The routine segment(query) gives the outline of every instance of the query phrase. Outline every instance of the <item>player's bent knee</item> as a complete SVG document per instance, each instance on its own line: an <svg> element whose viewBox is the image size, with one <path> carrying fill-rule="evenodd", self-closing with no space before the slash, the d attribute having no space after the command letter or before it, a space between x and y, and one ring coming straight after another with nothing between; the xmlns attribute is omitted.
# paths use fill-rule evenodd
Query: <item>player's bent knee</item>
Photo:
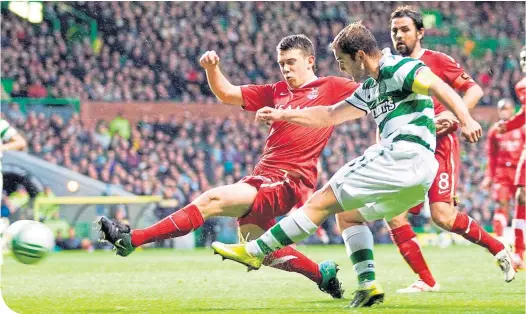
<svg viewBox="0 0 526 314"><path fill-rule="evenodd" d="M409 223L406 216L406 212L404 212L404 213L391 219L391 220L387 222L388 225L391 230L396 229L405 225L408 225Z"/></svg>
<svg viewBox="0 0 526 314"><path fill-rule="evenodd" d="M357 222L349 213L350 212L344 212L336 215L336 221L340 232L341 232L346 229L353 226L362 224L361 222Z"/></svg>
<svg viewBox="0 0 526 314"><path fill-rule="evenodd" d="M438 202L431 204L431 217L434 223L444 229L449 230L452 228L456 218L457 211L452 204L450 204L443 202Z"/></svg>
<svg viewBox="0 0 526 314"><path fill-rule="evenodd" d="M220 196L217 192L213 189L207 191L202 194L195 200L192 203L197 206L204 218L211 216L217 215L221 213L222 206L221 204L222 200Z"/></svg>

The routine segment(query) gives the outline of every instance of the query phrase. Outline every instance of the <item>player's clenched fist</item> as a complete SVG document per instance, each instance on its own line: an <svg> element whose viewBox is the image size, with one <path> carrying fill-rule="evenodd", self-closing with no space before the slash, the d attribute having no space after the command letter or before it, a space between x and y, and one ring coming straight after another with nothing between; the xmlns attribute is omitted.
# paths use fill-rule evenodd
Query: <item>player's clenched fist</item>
<svg viewBox="0 0 526 314"><path fill-rule="evenodd" d="M201 66L206 70L211 69L215 67L219 64L220 59L216 52L213 49L212 51L208 51L204 53L201 57L199 61Z"/></svg>
<svg viewBox="0 0 526 314"><path fill-rule="evenodd" d="M476 121L471 117L469 117L466 122L466 123L461 129L462 135L466 141L470 142L471 143L475 143L479 140L482 135L482 129L479 123Z"/></svg>
<svg viewBox="0 0 526 314"><path fill-rule="evenodd" d="M258 110L255 117L256 121L262 122L268 124L272 122L282 120L283 118L283 114L284 114L283 110L280 110L269 107L265 107Z"/></svg>

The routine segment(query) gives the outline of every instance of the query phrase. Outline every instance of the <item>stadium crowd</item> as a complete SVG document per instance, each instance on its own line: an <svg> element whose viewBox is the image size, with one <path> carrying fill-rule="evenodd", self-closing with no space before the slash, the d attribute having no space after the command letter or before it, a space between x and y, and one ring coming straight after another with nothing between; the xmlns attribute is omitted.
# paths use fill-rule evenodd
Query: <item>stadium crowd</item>
<svg viewBox="0 0 526 314"><path fill-rule="evenodd" d="M155 214L161 219L180 208L211 187L233 183L251 172L261 153L268 130L267 126L256 124L245 111L228 119L175 116L155 121L145 118L134 127L122 116L109 123L99 121L94 128L85 127L76 114L67 122L59 114L49 117L31 112L25 116L15 104L4 112L10 122L22 132L28 140L30 153L50 162L64 166L88 176L123 188L139 195L162 195L168 199L176 199L180 205L165 209L159 209ZM483 157L484 141L475 144L463 144L463 161L459 188L460 208L486 226L491 226L493 206L487 191L480 189L478 183L482 181L486 161ZM374 141L374 120L362 119L353 123L348 123L337 127L321 157L322 171L319 175L318 188L322 186L344 162L358 156ZM339 241L333 219L324 224L328 237L333 241ZM413 224L420 227L430 228L430 220L424 215L414 217ZM376 236L388 236L382 223L375 223Z"/></svg>
<svg viewBox="0 0 526 314"><path fill-rule="evenodd" d="M349 21L363 20L365 25L371 28L383 46L391 46L388 28L388 15L400 3L392 2L122 2L96 2L86 1L69 4L97 21L102 45L95 50L87 37L78 40L68 33L68 27L76 22L60 8L64 4L51 2L43 4L46 20L38 25L33 25L2 9L2 26L1 34L2 56L1 76L15 79L11 97L70 97L95 100L117 101L174 99L180 101L205 103L216 102L206 83L206 79L197 62L200 55L207 50L214 49L218 51L227 77L235 84L279 81L281 77L275 58L275 47L279 38L294 33L304 33L314 40L317 51L319 76L337 74L337 67L328 45L337 32ZM508 51L519 51L524 39L523 2L473 2L460 4L456 2L421 2L416 5L429 12L440 12L436 18L442 26L426 30L428 36L452 36L453 31L457 33L458 45L436 45L437 50L450 54L468 71L484 89L485 95L480 105L492 105L502 97L515 97L512 87L521 77L516 57ZM489 38L496 39L496 49L488 49L482 57L473 57L473 40L484 40ZM52 26L53 17L59 17L63 23L61 32Z"/></svg>

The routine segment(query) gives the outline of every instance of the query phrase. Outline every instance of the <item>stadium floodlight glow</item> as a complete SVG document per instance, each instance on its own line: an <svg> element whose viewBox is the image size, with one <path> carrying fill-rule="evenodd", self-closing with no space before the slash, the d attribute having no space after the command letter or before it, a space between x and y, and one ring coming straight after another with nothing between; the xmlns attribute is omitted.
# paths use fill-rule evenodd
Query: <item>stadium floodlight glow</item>
<svg viewBox="0 0 526 314"><path fill-rule="evenodd" d="M78 191L79 187L79 183L77 181L73 180L72 180L68 182L66 186L69 192L73 193Z"/></svg>
<svg viewBox="0 0 526 314"><path fill-rule="evenodd" d="M8 5L8 9L12 12L27 20L32 23L41 23L43 20L43 8L42 3L38 2L18 1L10 1Z"/></svg>

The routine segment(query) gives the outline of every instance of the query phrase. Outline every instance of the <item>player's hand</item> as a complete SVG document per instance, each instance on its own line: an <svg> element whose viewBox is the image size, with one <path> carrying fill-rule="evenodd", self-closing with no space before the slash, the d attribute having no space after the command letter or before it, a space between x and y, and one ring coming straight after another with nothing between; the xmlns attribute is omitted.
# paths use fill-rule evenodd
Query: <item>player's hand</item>
<svg viewBox="0 0 526 314"><path fill-rule="evenodd" d="M471 143L475 143L479 140L482 135L482 129L479 123L476 121L470 116L467 117L465 125L461 127L461 130L463 138L467 141Z"/></svg>
<svg viewBox="0 0 526 314"><path fill-rule="evenodd" d="M491 187L492 183L492 182L491 178L487 177L485 177L482 182L481 184L482 188L487 190L488 189Z"/></svg>
<svg viewBox="0 0 526 314"><path fill-rule="evenodd" d="M435 118L436 132L437 136L442 136L442 135L454 132L458 129L458 125L459 121L453 113L449 111L444 111L436 116Z"/></svg>
<svg viewBox="0 0 526 314"><path fill-rule="evenodd" d="M283 119L283 110L279 110L274 108L269 107L265 107L258 110L255 117L256 121L264 123L268 125L275 121L278 121Z"/></svg>
<svg viewBox="0 0 526 314"><path fill-rule="evenodd" d="M498 133L504 133L506 132L506 128L505 123L503 120L501 120L496 123L495 122L495 127Z"/></svg>
<svg viewBox="0 0 526 314"><path fill-rule="evenodd" d="M220 58L214 50L212 50L204 53L201 57L199 61L200 65L206 70L209 70L214 68L219 65Z"/></svg>

